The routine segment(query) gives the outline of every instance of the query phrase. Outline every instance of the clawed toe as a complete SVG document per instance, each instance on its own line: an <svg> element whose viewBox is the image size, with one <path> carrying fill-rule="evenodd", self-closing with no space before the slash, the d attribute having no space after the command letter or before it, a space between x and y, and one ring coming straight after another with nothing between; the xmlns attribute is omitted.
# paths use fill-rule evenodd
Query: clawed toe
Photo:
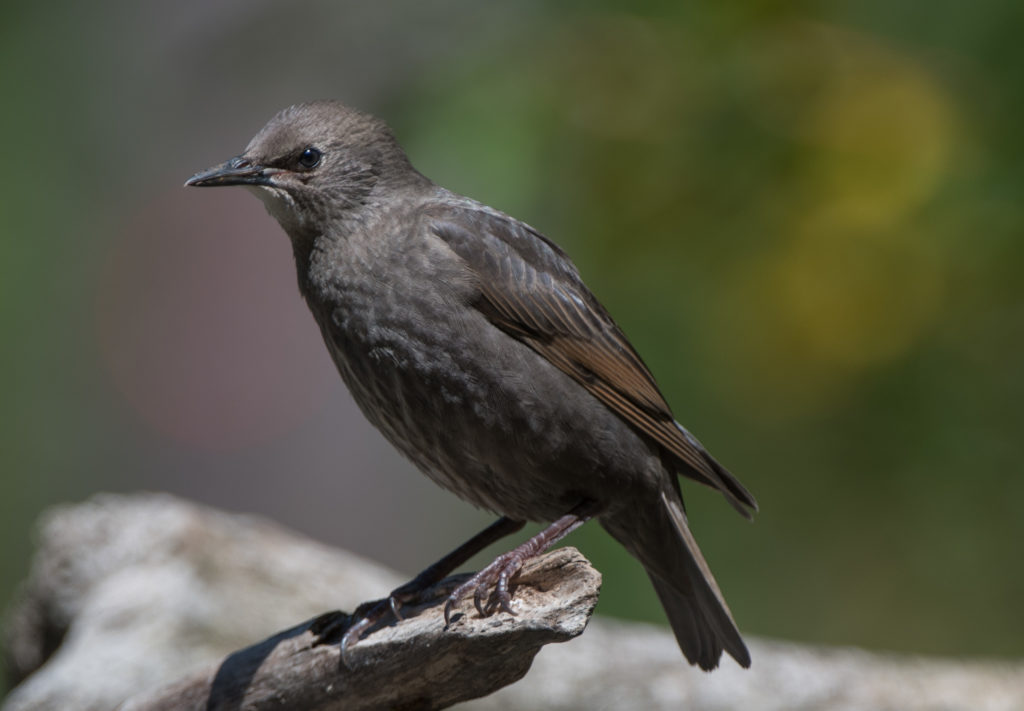
<svg viewBox="0 0 1024 711"><path fill-rule="evenodd" d="M347 667L351 668L351 648L363 634L376 624L386 618L393 609L392 602L393 598L389 597L360 607L352 616L353 621L342 636L340 643L340 651L342 663Z"/></svg>
<svg viewBox="0 0 1024 711"><path fill-rule="evenodd" d="M513 552L501 556L488 566L471 577L452 592L447 599L444 610L445 625L449 624L454 609L472 590L474 606L481 617L488 617L499 609L512 615L516 615L511 605L510 581L519 571L522 565L522 557Z"/></svg>
<svg viewBox="0 0 1024 711"><path fill-rule="evenodd" d="M350 666L350 650L363 635L377 624L390 617L397 621L405 619L401 611L403 606L420 602L423 596L424 589L416 584L418 580L395 589L387 598L361 605L350 617L352 622L344 632L341 638L340 645L342 660L346 667ZM339 623L331 623L336 627Z"/></svg>

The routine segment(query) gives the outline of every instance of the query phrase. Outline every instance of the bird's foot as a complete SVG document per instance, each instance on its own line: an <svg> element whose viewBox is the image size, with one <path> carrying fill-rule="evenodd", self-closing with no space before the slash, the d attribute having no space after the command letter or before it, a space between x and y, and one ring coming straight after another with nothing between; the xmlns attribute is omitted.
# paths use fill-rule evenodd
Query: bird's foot
<svg viewBox="0 0 1024 711"><path fill-rule="evenodd" d="M475 608L482 617L491 616L498 608L512 615L516 614L511 606L510 582L532 553L519 547L498 557L489 565L458 586L449 596L445 604L444 613L445 625L449 624L453 610L458 603L472 591Z"/></svg>
<svg viewBox="0 0 1024 711"><path fill-rule="evenodd" d="M314 646L336 643L340 634L340 651L343 664L347 667L351 667L351 649L364 634L379 623L389 620L399 621L403 619L402 607L424 603L434 583L424 583L421 575L391 592L387 598L364 603L348 616L342 613L328 613L314 620L310 628L315 637Z"/></svg>
<svg viewBox="0 0 1024 711"><path fill-rule="evenodd" d="M365 603L349 616L338 612L325 614L312 623L311 629L316 637L315 645L333 643L339 640L343 664L350 666L350 650L363 635L376 625L390 617L396 621L402 619L401 607L422 604L447 593L449 588L439 589L438 584L455 569L488 545L521 528L524 523L503 517L486 529L424 570L411 581L393 590L386 599Z"/></svg>
<svg viewBox="0 0 1024 711"><path fill-rule="evenodd" d="M472 590L474 605L481 616L486 617L500 609L512 615L516 615L511 606L510 583L526 561L545 551L587 520L592 513L588 503L580 505L571 513L560 518L531 538L511 551L500 556L453 591L449 596L444 609L445 624L449 624L453 608Z"/></svg>
<svg viewBox="0 0 1024 711"><path fill-rule="evenodd" d="M340 645L341 660L346 667L351 668L351 648L359 640L362 635L377 624L385 620L390 614L396 622L402 618L397 612L399 605L390 595L388 598L364 603L350 616L350 623L341 638Z"/></svg>

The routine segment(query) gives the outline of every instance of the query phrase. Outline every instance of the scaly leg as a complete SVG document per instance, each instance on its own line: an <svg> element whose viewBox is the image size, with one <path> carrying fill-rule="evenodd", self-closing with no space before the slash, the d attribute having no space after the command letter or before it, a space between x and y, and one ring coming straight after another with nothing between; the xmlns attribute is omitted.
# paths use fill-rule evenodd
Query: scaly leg
<svg viewBox="0 0 1024 711"><path fill-rule="evenodd" d="M521 529L526 523L503 517L421 572L411 581L393 590L386 599L363 604L346 620L353 621L342 637L340 647L343 662L348 666L347 652L363 633L390 613L397 619L401 619L400 609L401 605L419 601L420 596L490 544ZM330 635L335 625L328 622L314 631L321 639Z"/></svg>

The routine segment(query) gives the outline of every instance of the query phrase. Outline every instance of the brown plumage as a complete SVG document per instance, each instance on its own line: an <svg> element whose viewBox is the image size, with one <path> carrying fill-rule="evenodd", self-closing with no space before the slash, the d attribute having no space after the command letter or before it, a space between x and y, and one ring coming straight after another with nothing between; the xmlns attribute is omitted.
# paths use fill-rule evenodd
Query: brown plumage
<svg viewBox="0 0 1024 711"><path fill-rule="evenodd" d="M272 119L240 156L190 179L190 186L243 185L252 186L291 238L301 289L341 375L367 418L430 478L475 505L503 515L499 522L392 594L397 603L407 600L498 537L511 533L528 520L554 522L546 530L488 566L449 599L445 614L472 592L482 612L495 606L511 611L507 586L524 559L544 549L592 517L645 566L686 658L705 669L716 667L723 648L745 667L750 657L722 596L688 528L677 473L721 491L730 504L748 518L757 505L750 493L677 422L649 370L562 250L523 222L439 187L416 171L384 123L331 101L293 106ZM344 635L343 652L390 607L382 602Z"/></svg>
<svg viewBox="0 0 1024 711"><path fill-rule="evenodd" d="M721 491L738 512L750 519L750 508L756 509L756 501L741 483L711 457L697 440L676 422L650 371L616 324L574 271L559 267L570 259L561 249L525 224L477 210L449 208L429 210L433 231L445 240L473 271L483 299L476 305L496 326L526 344L570 376L620 416L653 439L686 465L680 472L697 481ZM478 249L482 240L487 249Z"/></svg>

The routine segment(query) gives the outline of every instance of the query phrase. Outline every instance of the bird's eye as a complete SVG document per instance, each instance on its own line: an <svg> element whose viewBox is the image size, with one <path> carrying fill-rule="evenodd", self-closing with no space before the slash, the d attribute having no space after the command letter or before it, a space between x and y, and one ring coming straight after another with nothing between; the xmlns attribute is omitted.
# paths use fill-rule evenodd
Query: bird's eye
<svg viewBox="0 0 1024 711"><path fill-rule="evenodd" d="M317 166L321 160L323 154L318 149L311 147L306 147L298 157L298 163L304 168L311 169Z"/></svg>

